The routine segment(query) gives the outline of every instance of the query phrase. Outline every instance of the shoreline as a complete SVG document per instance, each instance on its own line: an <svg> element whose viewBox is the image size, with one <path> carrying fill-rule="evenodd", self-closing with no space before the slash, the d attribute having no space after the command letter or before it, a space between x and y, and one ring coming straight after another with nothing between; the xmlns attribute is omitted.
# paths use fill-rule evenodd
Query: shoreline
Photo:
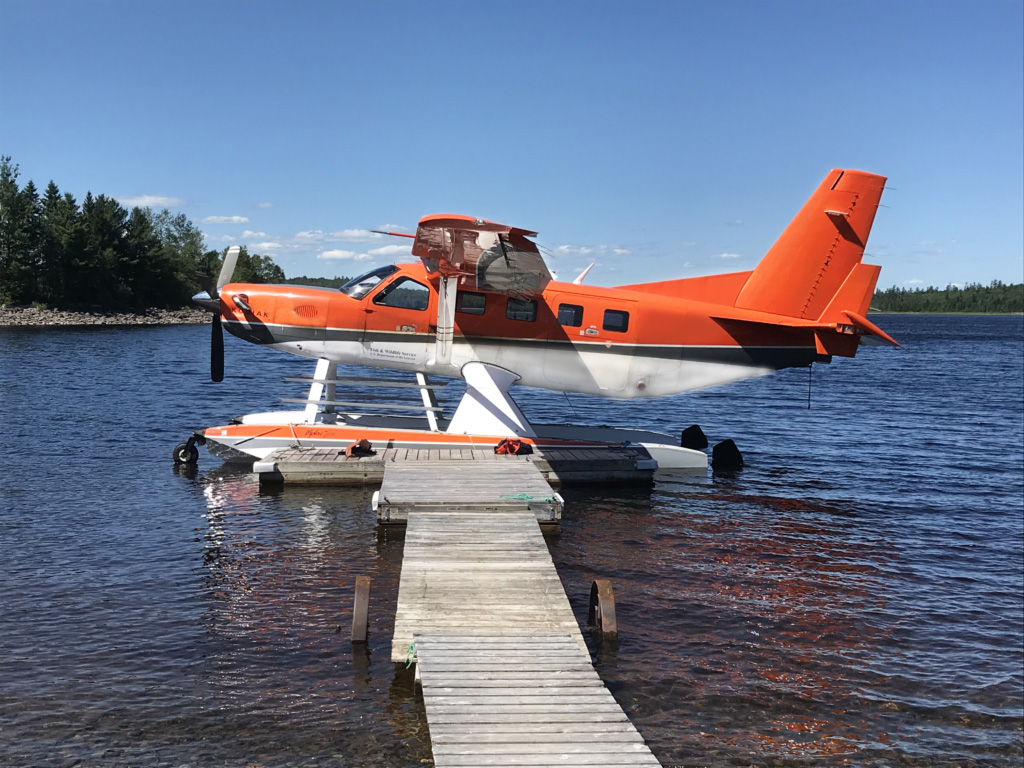
<svg viewBox="0 0 1024 768"><path fill-rule="evenodd" d="M151 309L138 312L81 312L32 308L0 308L0 327L47 327L138 326L187 324L192 325L205 324L210 321L210 313L199 308L163 309Z"/></svg>

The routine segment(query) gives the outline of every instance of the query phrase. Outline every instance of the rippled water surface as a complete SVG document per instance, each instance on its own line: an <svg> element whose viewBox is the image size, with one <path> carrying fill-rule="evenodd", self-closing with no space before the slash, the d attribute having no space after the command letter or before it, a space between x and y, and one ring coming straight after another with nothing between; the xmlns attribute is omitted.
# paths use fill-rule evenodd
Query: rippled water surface
<svg viewBox="0 0 1024 768"><path fill-rule="evenodd" d="M519 399L530 418L641 426L673 432L699 422L713 441L734 437L749 465L734 475L657 482L653 488L568 488L562 533L548 542L576 615L584 625L590 582L607 576L615 589L621 637L614 646L587 635L600 674L664 765L1020 766L1024 683L1024 321L1019 317L890 317L878 320L904 347L863 349L857 358L814 368L809 411L806 368L670 399L625 403L523 390ZM279 398L301 395L281 377L311 372L312 364L228 339L228 380L217 386L206 381L207 328L172 328L0 331L0 764L18 766L181 766L420 765L432 762L426 720L408 673L388 660L402 549L401 535L376 536L367 489L291 489L267 494L247 471L224 468L203 451L198 473L177 472L170 451L193 430L243 413L280 408ZM354 577L373 577L369 652L354 651L347 640Z"/></svg>

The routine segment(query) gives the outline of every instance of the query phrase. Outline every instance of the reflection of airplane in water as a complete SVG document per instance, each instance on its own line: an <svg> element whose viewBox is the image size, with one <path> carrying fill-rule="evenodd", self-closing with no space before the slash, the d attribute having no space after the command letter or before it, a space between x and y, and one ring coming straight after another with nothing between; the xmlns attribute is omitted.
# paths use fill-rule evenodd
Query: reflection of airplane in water
<svg viewBox="0 0 1024 768"><path fill-rule="evenodd" d="M855 354L860 343L896 343L866 317L880 267L860 263L886 179L854 170L832 170L753 271L605 288L553 281L528 230L458 215L430 215L421 220L411 246L420 263L383 267L352 280L340 290L229 283L238 249L228 251L218 280L194 300L213 312L212 378L223 377L222 323L236 337L318 361L303 410L255 414L198 433L175 452L178 460L195 461L197 441L227 461L251 461L283 446L342 447L360 438L395 447L487 447L510 435L539 446L644 444L662 467L706 468L706 454L680 447L674 438L645 431L530 424L508 392L513 384L613 398L659 397ZM338 394L351 379L338 376L338 364L366 365L415 373L420 405L368 403ZM450 420L442 417L429 376L465 378L467 390ZM380 410L422 409L425 416L379 415Z"/></svg>

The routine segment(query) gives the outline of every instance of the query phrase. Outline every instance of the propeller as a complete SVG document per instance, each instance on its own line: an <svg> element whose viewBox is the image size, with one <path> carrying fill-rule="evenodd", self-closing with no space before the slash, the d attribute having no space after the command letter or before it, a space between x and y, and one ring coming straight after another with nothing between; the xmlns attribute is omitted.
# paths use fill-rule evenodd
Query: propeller
<svg viewBox="0 0 1024 768"><path fill-rule="evenodd" d="M239 246L232 246L228 250L215 284L209 275L200 275L201 283L205 290L192 297L193 303L213 313L213 321L211 327L211 335L210 374L212 382L222 382L224 375L224 346L221 317L220 302L220 291L231 279L236 266L240 251Z"/></svg>
<svg viewBox="0 0 1024 768"><path fill-rule="evenodd" d="M211 363L210 371L211 381L218 383L223 381L224 373L224 343L220 315L214 315L211 327L211 353L210 357Z"/></svg>

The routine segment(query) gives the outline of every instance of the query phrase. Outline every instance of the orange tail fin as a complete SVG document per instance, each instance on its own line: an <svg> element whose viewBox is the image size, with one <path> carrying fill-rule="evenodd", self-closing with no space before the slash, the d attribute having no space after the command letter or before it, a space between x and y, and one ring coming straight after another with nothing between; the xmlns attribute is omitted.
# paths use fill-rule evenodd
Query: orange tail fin
<svg viewBox="0 0 1024 768"><path fill-rule="evenodd" d="M735 301L735 307L803 319L831 321L829 314L850 310L862 314L866 311L877 277L877 268L860 264L885 183L885 177L854 170L836 169L830 172L748 278ZM835 300L842 298L843 307L837 306Z"/></svg>

